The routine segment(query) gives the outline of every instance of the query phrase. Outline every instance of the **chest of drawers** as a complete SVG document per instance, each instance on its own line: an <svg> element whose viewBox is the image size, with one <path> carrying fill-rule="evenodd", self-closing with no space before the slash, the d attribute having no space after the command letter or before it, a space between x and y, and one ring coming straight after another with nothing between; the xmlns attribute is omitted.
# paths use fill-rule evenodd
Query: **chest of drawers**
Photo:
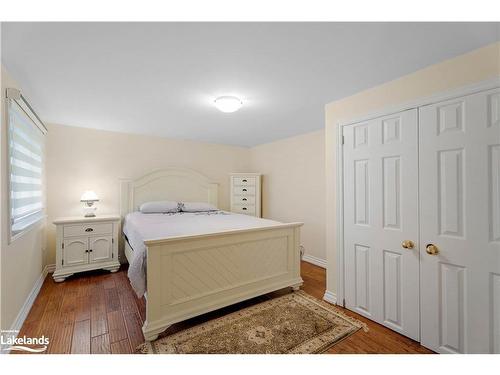
<svg viewBox="0 0 500 375"><path fill-rule="evenodd" d="M230 196L231 211L237 213L260 217L262 216L261 207L261 190L262 178L261 174L253 173L234 173L230 175L230 190L231 198Z"/></svg>

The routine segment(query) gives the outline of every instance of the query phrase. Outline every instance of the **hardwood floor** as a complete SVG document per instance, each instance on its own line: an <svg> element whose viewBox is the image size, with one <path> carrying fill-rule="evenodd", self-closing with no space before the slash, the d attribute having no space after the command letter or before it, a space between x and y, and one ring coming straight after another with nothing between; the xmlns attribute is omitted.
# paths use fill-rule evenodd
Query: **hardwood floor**
<svg viewBox="0 0 500 375"><path fill-rule="evenodd" d="M422 346L417 342L411 339L401 335L385 327L347 309L337 306L343 312L360 320L368 325L369 331L365 332L361 330L341 341L328 350L328 353L351 354L357 353L360 354L430 354L434 352ZM319 299L323 298L324 293L326 286L326 270L302 261L301 274L304 281L303 290L307 293Z"/></svg>
<svg viewBox="0 0 500 375"><path fill-rule="evenodd" d="M34 337L44 335L51 340L46 353L93 353L97 354L116 353L133 353L135 348L144 341L141 328L145 317L145 301L136 297L128 281L126 269L122 268L119 272L96 271L72 276L62 283L55 283L49 274L19 334ZM432 353L416 342L392 331L357 314L341 308L346 313L366 323L369 328L368 332L359 331L333 346L327 353ZM326 271L321 268L302 261L301 271L304 282L303 290L321 300L325 291ZM170 334L283 293L275 292L173 325L163 335Z"/></svg>

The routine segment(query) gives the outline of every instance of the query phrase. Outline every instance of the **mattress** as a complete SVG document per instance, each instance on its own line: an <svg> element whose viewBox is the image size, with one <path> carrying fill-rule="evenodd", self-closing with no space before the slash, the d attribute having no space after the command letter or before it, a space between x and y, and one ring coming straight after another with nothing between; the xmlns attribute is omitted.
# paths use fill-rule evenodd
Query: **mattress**
<svg viewBox="0 0 500 375"><path fill-rule="evenodd" d="M125 217L123 231L133 252L133 256L129 267L128 274L132 287L138 296L142 297L146 291L146 248L144 241L148 240L163 239L171 237L215 233L230 230L257 228L267 227L282 224L276 221L222 211L189 213L185 212L160 214L145 214L138 212L130 213Z"/></svg>

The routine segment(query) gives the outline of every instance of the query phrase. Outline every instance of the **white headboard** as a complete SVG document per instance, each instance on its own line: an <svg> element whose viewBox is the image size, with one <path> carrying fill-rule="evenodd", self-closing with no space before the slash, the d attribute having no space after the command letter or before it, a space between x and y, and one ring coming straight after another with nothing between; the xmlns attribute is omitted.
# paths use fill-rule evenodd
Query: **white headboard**
<svg viewBox="0 0 500 375"><path fill-rule="evenodd" d="M188 169L178 168L169 168L153 172L134 180L129 179L125 180L121 180L120 189L120 212L123 218L128 213L136 211L141 204L148 201L170 200L177 201L206 202L217 206L218 196L218 184L212 182L205 176L197 172Z"/></svg>

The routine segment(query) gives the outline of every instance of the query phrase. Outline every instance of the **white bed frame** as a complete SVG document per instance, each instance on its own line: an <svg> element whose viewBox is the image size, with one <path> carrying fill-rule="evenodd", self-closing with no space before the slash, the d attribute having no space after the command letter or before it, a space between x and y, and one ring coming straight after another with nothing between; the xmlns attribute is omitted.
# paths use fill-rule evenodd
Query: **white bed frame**
<svg viewBox="0 0 500 375"><path fill-rule="evenodd" d="M303 223L291 223L268 227L226 231L208 234L170 237L164 239L145 241L147 249L147 282L146 319L142 329L146 340L151 341L172 324L257 296L287 287L297 289L304 283L300 276L300 228ZM140 204L147 201L164 200L206 202L217 205L218 185L199 173L187 169L170 168L146 175L136 180L121 180L121 215L136 211ZM125 240L125 256L130 262L133 251Z"/></svg>

